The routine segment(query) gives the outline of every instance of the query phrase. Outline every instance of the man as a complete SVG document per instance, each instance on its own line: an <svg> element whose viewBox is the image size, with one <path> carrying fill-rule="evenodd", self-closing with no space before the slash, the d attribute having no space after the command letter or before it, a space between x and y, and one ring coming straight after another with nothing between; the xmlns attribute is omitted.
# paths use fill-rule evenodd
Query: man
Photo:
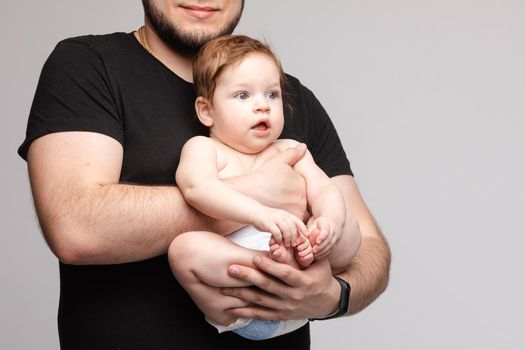
<svg viewBox="0 0 525 350"><path fill-rule="evenodd" d="M147 349L194 348L263 349L276 347L309 349L309 330L306 326L292 333L266 341L253 342L231 334L218 335L206 322L189 297L172 276L165 254L171 242L179 233L202 230L226 234L238 228L238 224L218 222L197 212L187 205L173 181L182 145L192 136L206 132L193 117L192 59L198 48L211 39L232 32L242 14L243 0L190 1L144 0L145 26L136 32L74 38L63 41L55 49L44 66L30 114L26 139L18 152L27 159L35 205L43 233L51 249L60 260L61 292L58 320L61 348L66 349ZM283 137L290 137L306 143L317 162L343 192L348 210L356 217L362 234L361 246L350 267L335 280L326 262L321 261L304 270L297 270L263 257L255 258L253 266L230 265L229 273L258 287L221 290L211 287L206 292L223 296L221 304L205 306L211 312L227 312L234 318L292 319L319 318L347 311L348 291L345 280L351 285L349 314L356 313L368 305L386 288L390 258L389 249L360 195L333 126L315 97L294 78L289 78L294 117L287 116ZM304 149L289 150L269 160L255 173L226 180L232 187L269 206L305 214L304 181L289 167L302 157ZM351 219L346 225L357 225Z"/></svg>

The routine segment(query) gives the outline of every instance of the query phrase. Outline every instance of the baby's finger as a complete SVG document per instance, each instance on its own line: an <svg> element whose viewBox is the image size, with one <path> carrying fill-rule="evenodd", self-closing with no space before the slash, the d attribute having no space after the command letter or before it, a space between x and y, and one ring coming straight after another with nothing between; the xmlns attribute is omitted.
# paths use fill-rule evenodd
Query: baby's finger
<svg viewBox="0 0 525 350"><path fill-rule="evenodd" d="M281 246L277 244L275 244L270 247L270 251L269 252L271 256L275 258L279 258L280 257L282 252L280 248Z"/></svg>
<svg viewBox="0 0 525 350"><path fill-rule="evenodd" d="M306 227L302 221L295 217L293 217L294 225L295 229L296 227L295 243L294 247L295 246L301 242L299 239L300 237L304 237L308 235L307 232L308 231Z"/></svg>
<svg viewBox="0 0 525 350"><path fill-rule="evenodd" d="M305 257L307 255L312 253L312 249L310 243L307 239L305 239L296 247L297 255L301 257Z"/></svg>
<svg viewBox="0 0 525 350"><path fill-rule="evenodd" d="M283 240L283 237L281 233L281 229L275 224L271 227L270 232L271 233L273 238L277 243L282 244Z"/></svg>
<svg viewBox="0 0 525 350"><path fill-rule="evenodd" d="M324 240L321 241L321 243L317 243L319 242L319 237L316 241L316 245L318 252L319 252L327 248L331 242L331 236L330 238L328 234L327 236Z"/></svg>
<svg viewBox="0 0 525 350"><path fill-rule="evenodd" d="M325 249L329 241L327 238L328 234L327 233L327 229L323 228L319 230L319 234L317 236L313 245L313 250L316 255L320 253L321 251Z"/></svg>
<svg viewBox="0 0 525 350"><path fill-rule="evenodd" d="M321 244L326 241L328 236L330 232L330 228L329 225L317 225L321 227L319 227L319 234L317 237L316 242L317 244Z"/></svg>
<svg viewBox="0 0 525 350"><path fill-rule="evenodd" d="M315 255L315 260L317 260L318 261L323 259L327 257L328 256L330 251L328 251L323 254L319 255Z"/></svg>
<svg viewBox="0 0 525 350"><path fill-rule="evenodd" d="M310 234L315 230L317 229L317 225L315 221L313 221L310 219L307 224L306 226L307 228L307 232Z"/></svg>
<svg viewBox="0 0 525 350"><path fill-rule="evenodd" d="M291 244L294 248L297 245L297 241L298 229L293 219L287 224L289 224L291 231Z"/></svg>
<svg viewBox="0 0 525 350"><path fill-rule="evenodd" d="M315 218L312 216L310 216L307 222L306 226L310 227L310 226L314 225L315 221Z"/></svg>
<svg viewBox="0 0 525 350"><path fill-rule="evenodd" d="M316 244L316 240L320 230L316 229L312 231L311 231L308 237L309 240L312 246L315 246Z"/></svg>
<svg viewBox="0 0 525 350"><path fill-rule="evenodd" d="M322 258L330 252L330 248L332 247L326 246L325 247L321 249L317 249L317 252L315 254L316 258L320 259Z"/></svg>
<svg viewBox="0 0 525 350"><path fill-rule="evenodd" d="M318 259L321 259L330 253L330 252L337 242L337 236L335 235L334 234L331 240L327 240L328 243L327 244L325 248L320 249L316 256L318 256Z"/></svg>
<svg viewBox="0 0 525 350"><path fill-rule="evenodd" d="M290 247L291 237L291 229L289 224L285 221L279 221L277 224L280 230L282 237L282 242L279 243L281 243L286 247Z"/></svg>
<svg viewBox="0 0 525 350"><path fill-rule="evenodd" d="M308 232L308 230L305 224L300 220L296 218L299 231L298 234L302 235L307 236Z"/></svg>

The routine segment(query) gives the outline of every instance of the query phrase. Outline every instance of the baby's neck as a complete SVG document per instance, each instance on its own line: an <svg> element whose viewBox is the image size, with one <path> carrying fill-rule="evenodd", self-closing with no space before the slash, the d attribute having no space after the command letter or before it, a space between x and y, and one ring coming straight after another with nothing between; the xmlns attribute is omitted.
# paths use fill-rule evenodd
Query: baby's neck
<svg viewBox="0 0 525 350"><path fill-rule="evenodd" d="M250 156L257 157L266 147L260 150L248 150L244 148L246 147L237 147L236 145L232 145L224 141L213 133L210 132L210 133L209 137L213 140L219 144L224 146L230 149L235 152L239 153L248 157Z"/></svg>
<svg viewBox="0 0 525 350"><path fill-rule="evenodd" d="M239 150L233 147L211 134L210 138L216 142L218 147L220 147L228 151L228 153L233 154L239 159L242 164L244 168L245 173L251 173L255 169L256 163L259 157L262 152L252 153L246 153Z"/></svg>

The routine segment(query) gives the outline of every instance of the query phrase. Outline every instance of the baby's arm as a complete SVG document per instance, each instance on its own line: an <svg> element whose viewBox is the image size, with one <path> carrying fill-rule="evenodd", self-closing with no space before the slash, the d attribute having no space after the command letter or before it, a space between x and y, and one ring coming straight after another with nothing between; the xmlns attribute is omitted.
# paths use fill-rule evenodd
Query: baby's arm
<svg viewBox="0 0 525 350"><path fill-rule="evenodd" d="M217 147L211 139L200 135L189 140L182 149L180 162L176 174L176 181L187 202L198 210L207 215L219 219L233 221L245 224L251 224L261 231L270 232L276 241L280 243L284 241L286 246L296 242L298 232L306 232L306 228L301 220L285 211L264 206L255 200L232 189L222 182L219 177L218 154Z"/></svg>
<svg viewBox="0 0 525 350"><path fill-rule="evenodd" d="M309 223L310 241L312 243L314 255L317 259L321 259L329 254L336 243L340 241L346 217L346 208L343 196L339 190L326 174L318 167L309 151L307 151L304 157L295 164L294 169L305 178L307 193L307 200L311 208L313 219ZM298 142L291 140L281 140L277 146L282 150L288 147L292 147Z"/></svg>

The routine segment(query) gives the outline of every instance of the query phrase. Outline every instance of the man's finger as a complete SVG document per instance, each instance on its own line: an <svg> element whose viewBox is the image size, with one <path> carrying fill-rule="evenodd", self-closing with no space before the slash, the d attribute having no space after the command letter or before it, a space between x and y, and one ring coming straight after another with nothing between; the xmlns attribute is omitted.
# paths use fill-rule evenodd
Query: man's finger
<svg viewBox="0 0 525 350"><path fill-rule="evenodd" d="M220 301L220 305L227 305L231 308L237 308L246 307L250 305L250 302L246 300L242 300L241 298L234 297L234 295L229 295L225 292L224 299L218 300L218 305Z"/></svg>
<svg viewBox="0 0 525 350"><path fill-rule="evenodd" d="M253 306L251 307L247 307L230 309L226 309L225 312L229 314L238 318L253 319L274 320L278 320L281 318L283 318L281 313L276 310L272 309L267 309L259 307Z"/></svg>
<svg viewBox="0 0 525 350"><path fill-rule="evenodd" d="M299 270L298 270L287 264L280 263L270 258L261 256L255 256L253 260L254 264L261 270L285 283L286 285L294 287L299 287L305 284L303 273ZM273 294L284 295L281 287L281 293L276 292L269 289L263 285L256 284L256 282L249 280L260 288L265 290Z"/></svg>
<svg viewBox="0 0 525 350"><path fill-rule="evenodd" d="M274 157L277 159L280 159L291 166L292 166L304 156L307 148L305 144L301 143L297 145L297 146L289 148Z"/></svg>
<svg viewBox="0 0 525 350"><path fill-rule="evenodd" d="M233 297L238 300L246 304L235 306L231 306L231 308L236 308L245 307L251 304L255 304L263 307L277 309L282 308L282 299L278 298L271 294L262 291L255 288L247 287L238 287L236 288L226 288L222 289L223 294Z"/></svg>
<svg viewBox="0 0 525 350"><path fill-rule="evenodd" d="M285 285L282 281L275 279L261 272L256 269L240 265L231 265L228 269L228 274L232 277L245 281L269 293L279 296L287 296L289 286ZM274 260L269 258L270 262Z"/></svg>

